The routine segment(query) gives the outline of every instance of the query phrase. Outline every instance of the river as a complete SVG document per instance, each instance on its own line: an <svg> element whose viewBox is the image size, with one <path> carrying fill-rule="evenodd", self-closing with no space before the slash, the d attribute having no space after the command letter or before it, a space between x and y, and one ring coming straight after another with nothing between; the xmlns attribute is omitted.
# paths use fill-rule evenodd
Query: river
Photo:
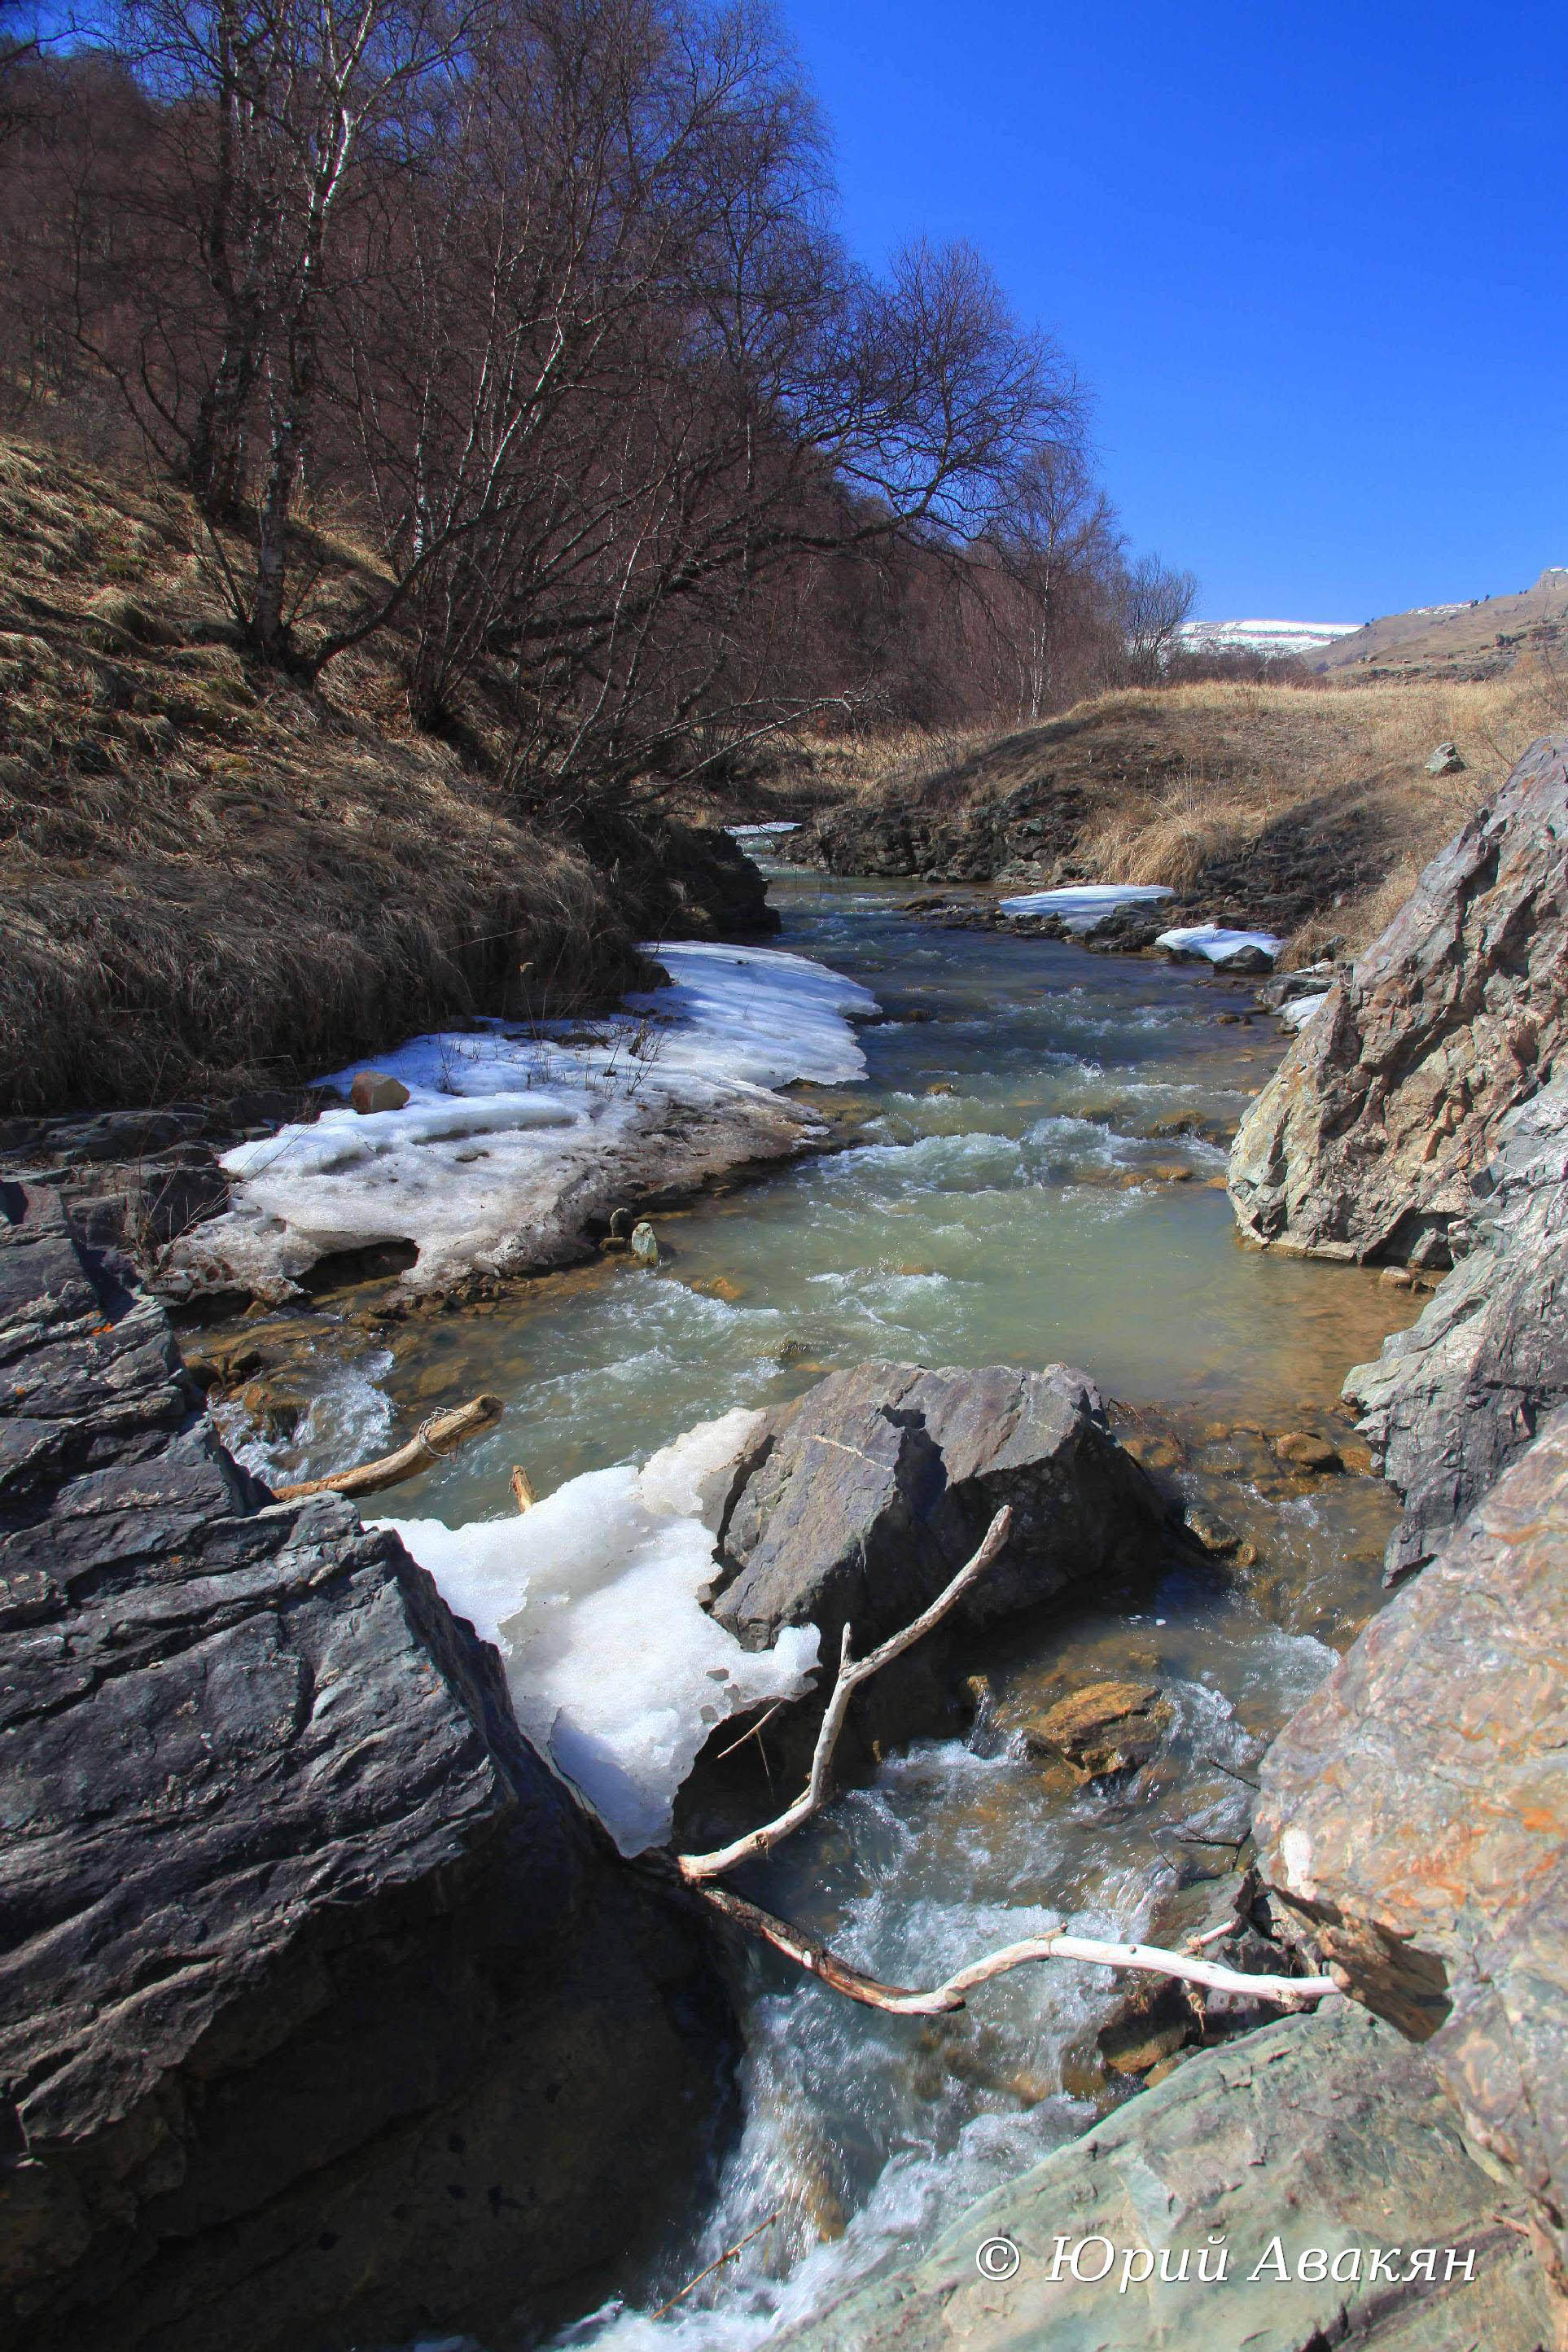
<svg viewBox="0 0 1568 2352"><path fill-rule="evenodd" d="M315 1400L289 1438L267 1444L231 1419L247 1459L275 1475L319 1472L373 1450L395 1425L487 1388L510 1408L498 1430L398 1494L397 1513L459 1523L510 1511L509 1465L521 1460L541 1494L581 1472L642 1457L705 1417L796 1394L827 1369L871 1357L945 1364L1074 1362L1092 1373L1150 1465L1225 1514L1256 1558L1230 1575L1173 1575L1131 1605L997 1636L985 1664L993 1693L968 1740L917 1743L752 1874L746 1891L884 1979L929 1983L991 1948L1062 1923L1089 1935L1143 1932L1175 1889L1230 1867L1258 1757L1373 1606L1392 1501L1369 1476L1304 1479L1281 1469L1267 1438L1290 1428L1349 1436L1332 1412L1343 1373L1413 1308L1365 1270L1265 1256L1240 1245L1222 1186L1225 1140L1283 1049L1244 984L1053 942L927 927L902 911L900 888L776 872L784 944L863 981L888 1016L864 1032L868 1081L829 1099L839 1149L723 1188L655 1220L667 1257L657 1273L617 1259L522 1285L493 1306L377 1325L358 1292L327 1299ZM878 2017L763 1955L742 1969L743 2125L696 2199L673 2193L667 2237L561 2345L732 2352L762 2343L881 2260L919 2244L959 2207L1076 2135L1130 2084L1105 2074L1094 2040L1117 1998L1105 1972L1050 1966L989 1985L966 2014L931 2022ZM1065 1793L1008 1733L1021 1714L1093 1670L1160 1685L1175 1720L1162 1754L1127 1786ZM651 2315L742 2239L742 2250L656 2321Z"/></svg>

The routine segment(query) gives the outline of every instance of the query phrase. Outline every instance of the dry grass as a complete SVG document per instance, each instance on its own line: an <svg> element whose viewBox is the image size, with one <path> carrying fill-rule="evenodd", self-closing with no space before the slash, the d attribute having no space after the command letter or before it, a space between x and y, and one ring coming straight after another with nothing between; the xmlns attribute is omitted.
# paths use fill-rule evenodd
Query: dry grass
<svg viewBox="0 0 1568 2352"><path fill-rule="evenodd" d="M917 809L921 816L943 820L1047 787L1057 805L1072 809L1070 846L1051 878L1161 882L1184 893L1227 888L1240 898L1249 862L1274 856L1321 875L1326 906L1296 933L1294 953L1307 958L1331 935L1355 949L1377 934L1425 864L1498 785L1532 739L1568 723L1568 692L1550 667L1526 665L1491 681L1303 687L1205 683L1106 694L1040 726L943 740L894 740L864 755L844 796L869 812ZM1426 775L1424 763L1437 742L1456 740L1468 766L1451 778Z"/></svg>
<svg viewBox="0 0 1568 2352"><path fill-rule="evenodd" d="M289 1083L443 1016L523 1006L566 1010L624 981L635 959L587 860L507 822L453 751L412 734L396 671L386 657L345 661L326 691L307 692L250 667L237 647L190 504L170 489L109 478L54 449L0 440L0 1110L24 1112Z"/></svg>

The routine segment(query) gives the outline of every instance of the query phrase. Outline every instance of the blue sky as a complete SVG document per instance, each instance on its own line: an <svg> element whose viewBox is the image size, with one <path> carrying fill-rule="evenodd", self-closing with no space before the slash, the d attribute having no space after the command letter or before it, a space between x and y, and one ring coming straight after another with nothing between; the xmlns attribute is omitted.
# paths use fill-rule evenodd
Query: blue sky
<svg viewBox="0 0 1568 2352"><path fill-rule="evenodd" d="M917 232L969 238L987 255L1020 314L1051 328L1093 389L1102 473L1133 541L1198 574L1202 616L1272 615L1353 622L1415 604L1515 591L1568 555L1568 181L1563 160L1568 18L1563 0L1514 0L1506 9L1391 0L1293 5L1087 0L1031 6L967 0L779 0L834 133L847 240L869 262Z"/></svg>

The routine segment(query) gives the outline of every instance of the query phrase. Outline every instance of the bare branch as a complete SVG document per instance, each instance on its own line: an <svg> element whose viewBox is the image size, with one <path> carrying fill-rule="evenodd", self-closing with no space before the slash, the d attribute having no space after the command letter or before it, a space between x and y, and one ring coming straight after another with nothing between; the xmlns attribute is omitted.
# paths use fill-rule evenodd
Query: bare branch
<svg viewBox="0 0 1568 2352"><path fill-rule="evenodd" d="M820 1727L805 1790L784 1813L725 1847L705 1854L678 1854L677 1865L686 1881L696 1884L719 1876L770 1850L819 1810L828 1795L832 1758L855 1689L914 1644L945 1617L1002 1551L1010 1531L1012 1516L1009 1507L998 1510L975 1554L919 1617L858 1663L850 1657L851 1626L845 1624L837 1677Z"/></svg>
<svg viewBox="0 0 1568 2352"><path fill-rule="evenodd" d="M942 2014L965 2008L968 1995L982 1984L1026 1964L1057 1959L1182 1979L1222 1992L1262 1999L1287 2008L1313 2003L1341 1988L1331 1976L1293 1978L1248 1973L1160 1948L1054 1933L1001 1948L926 1991L886 1984L863 1974L828 1950L725 1888L703 1885L697 1889L703 1900L743 1930L763 1939L835 1990L859 2003L892 2014L920 2016Z"/></svg>

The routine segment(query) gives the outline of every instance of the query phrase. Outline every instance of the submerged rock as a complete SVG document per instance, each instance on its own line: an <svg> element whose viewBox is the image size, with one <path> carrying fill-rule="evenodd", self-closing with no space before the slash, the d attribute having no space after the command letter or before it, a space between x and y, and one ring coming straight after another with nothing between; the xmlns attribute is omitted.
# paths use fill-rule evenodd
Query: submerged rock
<svg viewBox="0 0 1568 2352"><path fill-rule="evenodd" d="M1338 982L1243 1120L1231 1155L1229 1190L1237 1222L1258 1241L1348 1260L1384 1256L1422 1265L1449 1263L1449 1228L1469 1215L1473 1182L1491 1154L1500 1118L1535 1090L1568 1034L1568 736L1540 740L1515 767L1491 811L1480 810L1423 874L1411 898L1346 981Z"/></svg>
<svg viewBox="0 0 1568 2352"><path fill-rule="evenodd" d="M1089 1685L1065 1697L1021 1727L1025 1744L1033 1753L1058 1757L1083 1781L1131 1771L1153 1756L1171 1721L1171 1709L1154 1686L1125 1682L1103 1682Z"/></svg>
<svg viewBox="0 0 1568 2352"><path fill-rule="evenodd" d="M1499 2214L1499 2187L1468 2157L1425 2057L1379 2021L1331 1999L1317 2013L1283 2020L1226 2047L1196 2053L1083 2136L960 2215L925 2254L870 2278L825 2311L773 2340L786 2352L1321 2352L1331 2344L1380 2345L1394 2352L1537 2352L1549 2324L1540 2273L1517 2227ZM1413 2250L1474 2250L1474 2282L1446 2278L1441 2251L1432 2277L1404 2278ZM1398 2250L1393 2284L1365 2275L1373 2250ZM1298 2278L1297 2263L1311 2247L1327 2250L1320 2275ZM976 2258L982 2246L1000 2239L988 2275Z"/></svg>
<svg viewBox="0 0 1568 2352"><path fill-rule="evenodd" d="M721 1581L710 1608L749 1650L771 1647L784 1625L817 1624L825 1659L836 1659L847 1622L858 1656L912 1621L971 1555L998 1507L1011 1506L1015 1525L1006 1549L948 1623L973 1628L1048 1601L1075 1584L1100 1589L1156 1565L1169 1515L1164 1498L1110 1433L1100 1395L1084 1373L1060 1365L1037 1373L1000 1366L970 1372L873 1362L832 1374L794 1403L766 1415L742 1464L721 1537ZM941 1720L942 1629L859 1694L854 1713L870 1737L906 1738L911 1726Z"/></svg>
<svg viewBox="0 0 1568 2352"><path fill-rule="evenodd" d="M497 1656L455 1618L394 1536L370 1533L336 1496L277 1506L218 1444L159 1308L76 1241L53 1195L0 1186L0 1796L8 1833L1 1861L0 2065L6 2137L0 2160L0 2345L40 2352L275 2352L389 2338L551 2308L668 2209L668 2185L703 2162L726 2019L689 1922L626 1869L516 1728Z"/></svg>
<svg viewBox="0 0 1568 2352"><path fill-rule="evenodd" d="M1542 1419L1568 1399L1568 1079L1566 1074L1499 1123L1499 1153L1489 1172L1489 1197L1477 1203L1469 1252L1442 1281L1415 1325L1385 1340L1380 1360L1352 1370L1343 1392L1357 1407L1379 1467L1405 1496L1405 1518L1389 1543L1386 1570L1390 1582L1418 1566L1531 1441Z"/></svg>
<svg viewBox="0 0 1568 2352"><path fill-rule="evenodd" d="M1304 1938L1342 1971L1355 1996L1426 2047L1480 2158L1530 2195L1540 2242L1562 2287L1568 2279L1568 2011L1563 1996L1563 1957L1568 1933L1568 1411L1558 1412L1417 1580L1369 1624L1323 1686L1289 1721L1265 1759L1257 1827L1261 1873Z"/></svg>

